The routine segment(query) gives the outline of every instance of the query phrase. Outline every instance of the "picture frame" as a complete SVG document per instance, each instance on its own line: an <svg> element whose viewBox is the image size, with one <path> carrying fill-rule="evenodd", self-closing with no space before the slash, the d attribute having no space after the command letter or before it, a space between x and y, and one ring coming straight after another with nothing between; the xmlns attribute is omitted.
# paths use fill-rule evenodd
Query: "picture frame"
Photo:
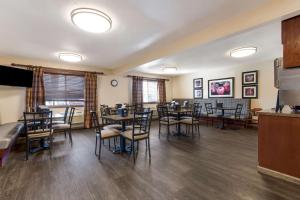
<svg viewBox="0 0 300 200"><path fill-rule="evenodd" d="M203 99L203 88L198 88L200 89L194 89L194 99Z"/></svg>
<svg viewBox="0 0 300 200"><path fill-rule="evenodd" d="M257 99L258 97L258 85L243 85L242 88L242 98L245 99Z"/></svg>
<svg viewBox="0 0 300 200"><path fill-rule="evenodd" d="M196 78L198 79L193 79L193 88L196 89L203 88L203 78Z"/></svg>
<svg viewBox="0 0 300 200"><path fill-rule="evenodd" d="M228 78L216 79L208 80L208 97L211 98L234 98L235 83L235 79L234 77L230 77Z"/></svg>
<svg viewBox="0 0 300 200"><path fill-rule="evenodd" d="M258 71L256 70L257 71L252 71L242 72L242 85L249 85L258 84Z"/></svg>

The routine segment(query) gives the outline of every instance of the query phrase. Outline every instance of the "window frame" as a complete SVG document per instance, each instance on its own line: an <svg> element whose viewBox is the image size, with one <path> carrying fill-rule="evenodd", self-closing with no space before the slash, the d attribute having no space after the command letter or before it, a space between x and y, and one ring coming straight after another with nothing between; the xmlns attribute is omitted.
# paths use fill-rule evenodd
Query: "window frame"
<svg viewBox="0 0 300 200"><path fill-rule="evenodd" d="M143 104L155 104L159 103L159 96L158 85L158 81L156 80L152 80L144 79L143 82L144 85L144 81L147 82L156 82L157 85L156 86L157 100L158 101L150 101L148 102L144 101L144 87L143 90Z"/></svg>

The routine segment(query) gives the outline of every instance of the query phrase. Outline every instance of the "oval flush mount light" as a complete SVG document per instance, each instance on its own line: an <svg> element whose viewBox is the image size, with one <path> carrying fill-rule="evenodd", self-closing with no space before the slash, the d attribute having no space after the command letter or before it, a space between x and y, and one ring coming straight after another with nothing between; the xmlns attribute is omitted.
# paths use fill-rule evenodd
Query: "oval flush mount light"
<svg viewBox="0 0 300 200"><path fill-rule="evenodd" d="M234 58L240 58L249 56L255 54L257 52L257 48L255 47L245 47L236 49L230 51L230 56Z"/></svg>
<svg viewBox="0 0 300 200"><path fill-rule="evenodd" d="M173 73L177 72L177 68L175 67L163 67L162 69L164 73Z"/></svg>
<svg viewBox="0 0 300 200"><path fill-rule="evenodd" d="M73 63L82 61L83 60L83 56L80 55L75 53L69 53L63 52L58 54L59 59L60 59L67 62L73 62Z"/></svg>
<svg viewBox="0 0 300 200"><path fill-rule="evenodd" d="M112 21L110 17L106 14L98 10L90 8L80 8L73 10L71 13L71 19L73 23L81 29L88 32L95 33L102 33L107 31L111 29L112 23Z"/></svg>

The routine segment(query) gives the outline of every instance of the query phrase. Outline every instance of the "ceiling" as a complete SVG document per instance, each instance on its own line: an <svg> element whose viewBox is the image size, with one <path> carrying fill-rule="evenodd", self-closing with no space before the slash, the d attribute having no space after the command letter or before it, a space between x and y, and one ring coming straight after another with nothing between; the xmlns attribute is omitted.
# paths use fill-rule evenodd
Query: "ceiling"
<svg viewBox="0 0 300 200"><path fill-rule="evenodd" d="M198 32L223 20L231 18L244 12L248 12L264 4L270 0L239 0L239 3L235 0L163 0L124 0L120 1L106 0L11 0L7 1L0 1L0 55L16 56L34 59L40 59L48 61L60 62L55 53L62 51L76 52L84 56L85 60L77 65L94 66L101 68L116 68L127 60L137 55L142 55L143 51L173 43L178 39L194 32ZM238 40L234 42L234 37L212 43L208 45L184 52L173 57L163 59L163 63L173 62L191 71L199 67L208 66L212 61L215 66L229 65L235 62L223 55L224 50L240 45L242 41L262 45L270 44L272 40L276 40L276 36L265 35L263 30L257 33L260 39L254 37L255 33L251 32L240 36L235 36ZM70 13L74 8L89 7L98 9L109 15L113 22L113 27L109 32L102 34L93 34L82 31L72 24L70 18ZM263 40L268 39L269 43ZM204 57L207 59L199 59Z"/></svg>
<svg viewBox="0 0 300 200"><path fill-rule="evenodd" d="M281 57L283 52L281 42L281 22L278 20L244 32L209 43L190 49L186 50L175 55L159 59L137 67L133 70L147 73L162 74L162 66L173 67L177 67L177 72L168 75L173 75L196 72L200 69L206 69L223 68L243 65L247 65L247 66L260 63L260 62L272 60L277 57ZM243 58L232 58L229 54L230 50L247 46L253 46L258 48L257 53L251 56Z"/></svg>

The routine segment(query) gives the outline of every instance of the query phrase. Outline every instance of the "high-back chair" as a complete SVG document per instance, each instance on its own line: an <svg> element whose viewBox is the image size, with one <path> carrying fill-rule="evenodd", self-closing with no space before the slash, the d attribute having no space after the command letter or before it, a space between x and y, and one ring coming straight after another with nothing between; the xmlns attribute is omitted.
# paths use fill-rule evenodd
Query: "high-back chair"
<svg viewBox="0 0 300 200"><path fill-rule="evenodd" d="M102 141L104 141L106 139L116 138L120 136L120 133L112 130L106 129L108 130L102 130L102 127L99 122L98 116L96 112L97 111L90 111L91 114L93 127L95 128L96 137L95 148L95 155L99 157L98 158L100 161L101 153L101 147ZM97 153L98 144L99 142L99 146L98 155Z"/></svg>
<svg viewBox="0 0 300 200"><path fill-rule="evenodd" d="M23 113L24 119L24 129L26 137L26 160L28 160L29 153L31 152L31 142L33 141L40 140L44 140L44 142L48 142L49 143L49 147L50 159L52 155L51 149L52 150L53 137L52 120L52 111L44 111L42 112L25 112Z"/></svg>
<svg viewBox="0 0 300 200"><path fill-rule="evenodd" d="M159 124L159 137L160 139L161 130L161 126L163 125L167 127L167 139L169 139L170 131L170 127L175 125L177 129L178 122L175 117L171 116L168 110L168 107L163 105L158 105L157 108Z"/></svg>
<svg viewBox="0 0 300 200"><path fill-rule="evenodd" d="M131 141L131 147L133 155L134 162L135 164L136 158L136 152L138 152L139 146L139 141L144 140L146 140L146 150L148 150L149 156L149 162L151 162L150 142L150 136L149 138L150 133L153 111L149 111L151 112L135 112L134 114L134 118L132 126L132 130L128 130L124 132L121 133L124 138ZM137 150L135 147L135 143L137 143Z"/></svg>
<svg viewBox="0 0 300 200"><path fill-rule="evenodd" d="M71 108L67 106L65 109L64 114L63 120L55 120L51 123L56 124L63 124L67 123L67 118L69 114L69 109Z"/></svg>
<svg viewBox="0 0 300 200"><path fill-rule="evenodd" d="M197 106L194 105L193 110L191 117L192 118L187 118L180 121L180 123L186 125L186 129L188 133L189 131L190 126L192 129L192 136L194 136L194 128L196 129L200 137L200 122L201 112L202 106L199 105Z"/></svg>
<svg viewBox="0 0 300 200"><path fill-rule="evenodd" d="M205 103L204 106L205 104L206 115L206 119L207 125L208 127L208 123L210 120L213 127L214 121L218 116L214 111L214 109L212 103Z"/></svg>

